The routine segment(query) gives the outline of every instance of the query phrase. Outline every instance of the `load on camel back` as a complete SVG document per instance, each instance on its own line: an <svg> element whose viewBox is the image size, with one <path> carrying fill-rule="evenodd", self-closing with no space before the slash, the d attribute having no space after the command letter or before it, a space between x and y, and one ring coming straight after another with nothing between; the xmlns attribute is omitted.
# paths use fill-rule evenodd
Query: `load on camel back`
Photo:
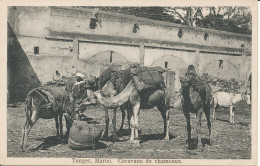
<svg viewBox="0 0 260 166"><path fill-rule="evenodd" d="M138 140L138 116L141 109L150 109L156 107L160 112L164 121L164 131L165 139L169 140L169 108L170 108L168 104L170 103L168 99L171 96L167 94L174 94L174 79L168 79L168 76L174 76L172 71L167 71L160 67L142 67L138 64L133 64L128 68L124 70L117 71L116 67L112 67L107 69L100 77L100 84L105 86L100 92L98 91L94 93L98 101L102 105L107 109L115 109L119 107L126 106L128 113L128 120L130 120L131 136L129 140L132 141ZM111 82L115 84L121 85L120 91L112 94L110 92L110 96L104 95L104 91L108 89L115 92L116 86L115 89ZM115 121L112 120L114 126ZM103 74L105 76L102 78Z"/></svg>
<svg viewBox="0 0 260 166"><path fill-rule="evenodd" d="M122 91L124 91L131 81L132 82L133 91L128 93L137 92L130 95L135 99L140 98L140 108L147 109L157 106L159 107L165 122L164 124L165 128L164 133L168 133L168 129L166 129L169 123L167 116L168 115L167 111L168 109L164 106L165 102L166 86L162 74L166 72L163 68L159 67L141 67L137 64L133 64L127 70L121 70L120 71L121 67L114 65L108 67L105 71L101 73L99 80L99 87L103 91L105 86L110 86L107 84L112 82L113 86L112 90L115 91L114 94L110 94L109 99L105 101L106 104L102 103L102 100L100 103L107 108L116 108L121 106L128 101L132 102L132 99L128 96L124 96L124 102L118 103L113 98L113 96L117 96L121 94ZM78 123L80 121L74 121L74 129L72 125L71 132L75 132L70 136L69 145L72 148L77 149L81 147L85 140L82 138L87 138L87 137L82 136L90 132L84 132L75 126L81 126L80 129L86 129L85 131L90 131L85 128L85 125ZM73 95L74 99L78 99L78 95L74 95L78 92L81 94L84 90L79 89L81 88L85 89L84 85L85 85L84 81L80 81L75 84L74 88L78 86L78 91L73 88ZM95 100L97 96L93 96L93 98L89 97L83 99L81 103L84 105L84 101L89 99L90 101ZM81 135L82 139L74 138L73 135L77 135ZM135 110L132 116L137 116L136 107ZM86 102L91 105L96 103L94 102ZM166 138L170 138L168 134L166 134ZM139 124L132 124L132 126L136 126ZM133 138L133 135L131 133L131 138ZM77 112L76 107L75 108L75 112ZM114 101L112 101L111 103L110 99ZM138 110L139 113L139 107Z"/></svg>
<svg viewBox="0 0 260 166"><path fill-rule="evenodd" d="M156 89L163 90L163 93L158 94L151 96L147 95L150 97L145 99L151 102L152 102L158 98L164 97L164 93L167 93L168 100L170 98L174 98L174 72L171 73L171 74L161 67L158 66L154 67L140 66L140 65L136 63L131 65L127 69L123 70L119 70L121 69L121 65L118 65L114 64L108 67L105 71L101 73L99 81L101 87L104 87L105 85L110 79L114 86L115 87L119 88L117 87L124 86L120 88L123 89L126 87L130 80L132 80L136 90L140 93L139 94L145 97L147 92ZM111 107L116 107L111 105L111 104L113 104L105 103ZM115 89L115 93L119 94L120 92ZM144 101L140 104L145 103Z"/></svg>

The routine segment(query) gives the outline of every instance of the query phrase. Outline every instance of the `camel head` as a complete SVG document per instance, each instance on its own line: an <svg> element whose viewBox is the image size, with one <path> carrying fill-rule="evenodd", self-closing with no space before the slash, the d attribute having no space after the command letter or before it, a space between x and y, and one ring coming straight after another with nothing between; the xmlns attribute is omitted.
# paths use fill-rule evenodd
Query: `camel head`
<svg viewBox="0 0 260 166"><path fill-rule="evenodd" d="M97 102L104 106L108 108L115 108L121 106L119 105L118 104L118 103L113 101L113 97L105 97L104 94L103 96L101 91L97 91L93 93L93 98L94 96L97 100Z"/></svg>
<svg viewBox="0 0 260 166"><path fill-rule="evenodd" d="M116 108L121 106L127 102L128 101L133 90L135 90L135 86L132 81L130 81L123 91L117 95L116 96L110 95L112 96L107 96L103 95L102 91L97 91L93 93L93 96L95 96L98 102L102 105L108 108Z"/></svg>
<svg viewBox="0 0 260 166"><path fill-rule="evenodd" d="M97 100L97 102L98 102L102 100L102 96L101 91L95 91L97 92L93 92L93 98L94 96Z"/></svg>

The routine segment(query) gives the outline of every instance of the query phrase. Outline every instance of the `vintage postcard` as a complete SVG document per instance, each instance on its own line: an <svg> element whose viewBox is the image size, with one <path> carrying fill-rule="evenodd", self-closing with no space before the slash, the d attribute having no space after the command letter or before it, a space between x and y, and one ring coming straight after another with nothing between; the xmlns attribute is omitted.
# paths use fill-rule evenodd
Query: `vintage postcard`
<svg viewBox="0 0 260 166"><path fill-rule="evenodd" d="M0 151L0 164L7 165L257 165L257 128L257 104L257 1L252 0L206 1L164 1L146 0L122 1L117 0L107 1L81 0L73 1L61 1L1 0L0 5L1 20L0 25L1 82Z"/></svg>

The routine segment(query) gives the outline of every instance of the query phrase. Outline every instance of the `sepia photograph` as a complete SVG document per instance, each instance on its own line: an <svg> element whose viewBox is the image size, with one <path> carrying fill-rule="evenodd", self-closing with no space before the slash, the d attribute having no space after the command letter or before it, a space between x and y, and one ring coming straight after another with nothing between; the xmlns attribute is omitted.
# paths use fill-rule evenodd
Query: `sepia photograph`
<svg viewBox="0 0 260 166"><path fill-rule="evenodd" d="M3 24L6 28L0 30L6 37L5 43L1 44L6 51L1 51L1 57L6 57L6 73L4 95L5 101L1 101L3 115L1 125L2 134L0 144L3 149L0 154L0 164L20 164L111 165L190 165L194 164L209 165L230 164L257 165L257 76L256 27L257 10L252 5L258 5L254 1L224 4L218 3L213 5L168 3L160 3L140 5L135 1L135 6L129 3L116 5L110 4L88 3L70 4L65 6L60 3L39 4L21 3L0 4L4 8L6 19Z"/></svg>

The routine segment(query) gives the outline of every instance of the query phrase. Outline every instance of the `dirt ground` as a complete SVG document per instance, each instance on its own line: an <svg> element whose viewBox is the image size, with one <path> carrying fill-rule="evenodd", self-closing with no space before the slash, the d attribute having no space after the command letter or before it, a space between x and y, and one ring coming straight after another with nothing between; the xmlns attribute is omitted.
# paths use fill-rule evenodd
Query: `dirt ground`
<svg viewBox="0 0 260 166"><path fill-rule="evenodd" d="M29 136L29 144L30 150L25 152L19 152L19 147L21 135L21 130L25 120L24 109L23 104L16 108L8 107L8 138L7 149L8 157L35 157L66 158L79 157L90 158L148 158L187 159L251 159L251 135L250 131L251 121L251 108L241 101L236 108L235 117L236 125L229 124L229 110L220 108L216 112L217 120L213 122L213 127L214 141L212 145L208 145L208 131L206 119L204 113L202 119L202 141L205 146L203 151L199 153L196 149L188 150L185 146L187 137L186 122L181 108L175 108L170 110L170 141L163 140L163 121L159 111L155 109L146 110L142 110L139 117L140 133L141 146L137 147L126 140L130 138L127 134L127 119L124 126L125 130L119 141L100 141L96 146L96 150L86 150L80 151L70 149L67 144L60 144L56 139L55 119L47 120L40 119L32 129ZM102 125L105 125L104 112L99 105L85 110L85 115L93 118ZM119 129L121 121L121 112L117 111L117 129ZM194 139L194 129L195 115L191 117L192 129L192 136ZM112 131L112 110L110 113L110 131ZM66 131L65 126L64 122L64 131Z"/></svg>

